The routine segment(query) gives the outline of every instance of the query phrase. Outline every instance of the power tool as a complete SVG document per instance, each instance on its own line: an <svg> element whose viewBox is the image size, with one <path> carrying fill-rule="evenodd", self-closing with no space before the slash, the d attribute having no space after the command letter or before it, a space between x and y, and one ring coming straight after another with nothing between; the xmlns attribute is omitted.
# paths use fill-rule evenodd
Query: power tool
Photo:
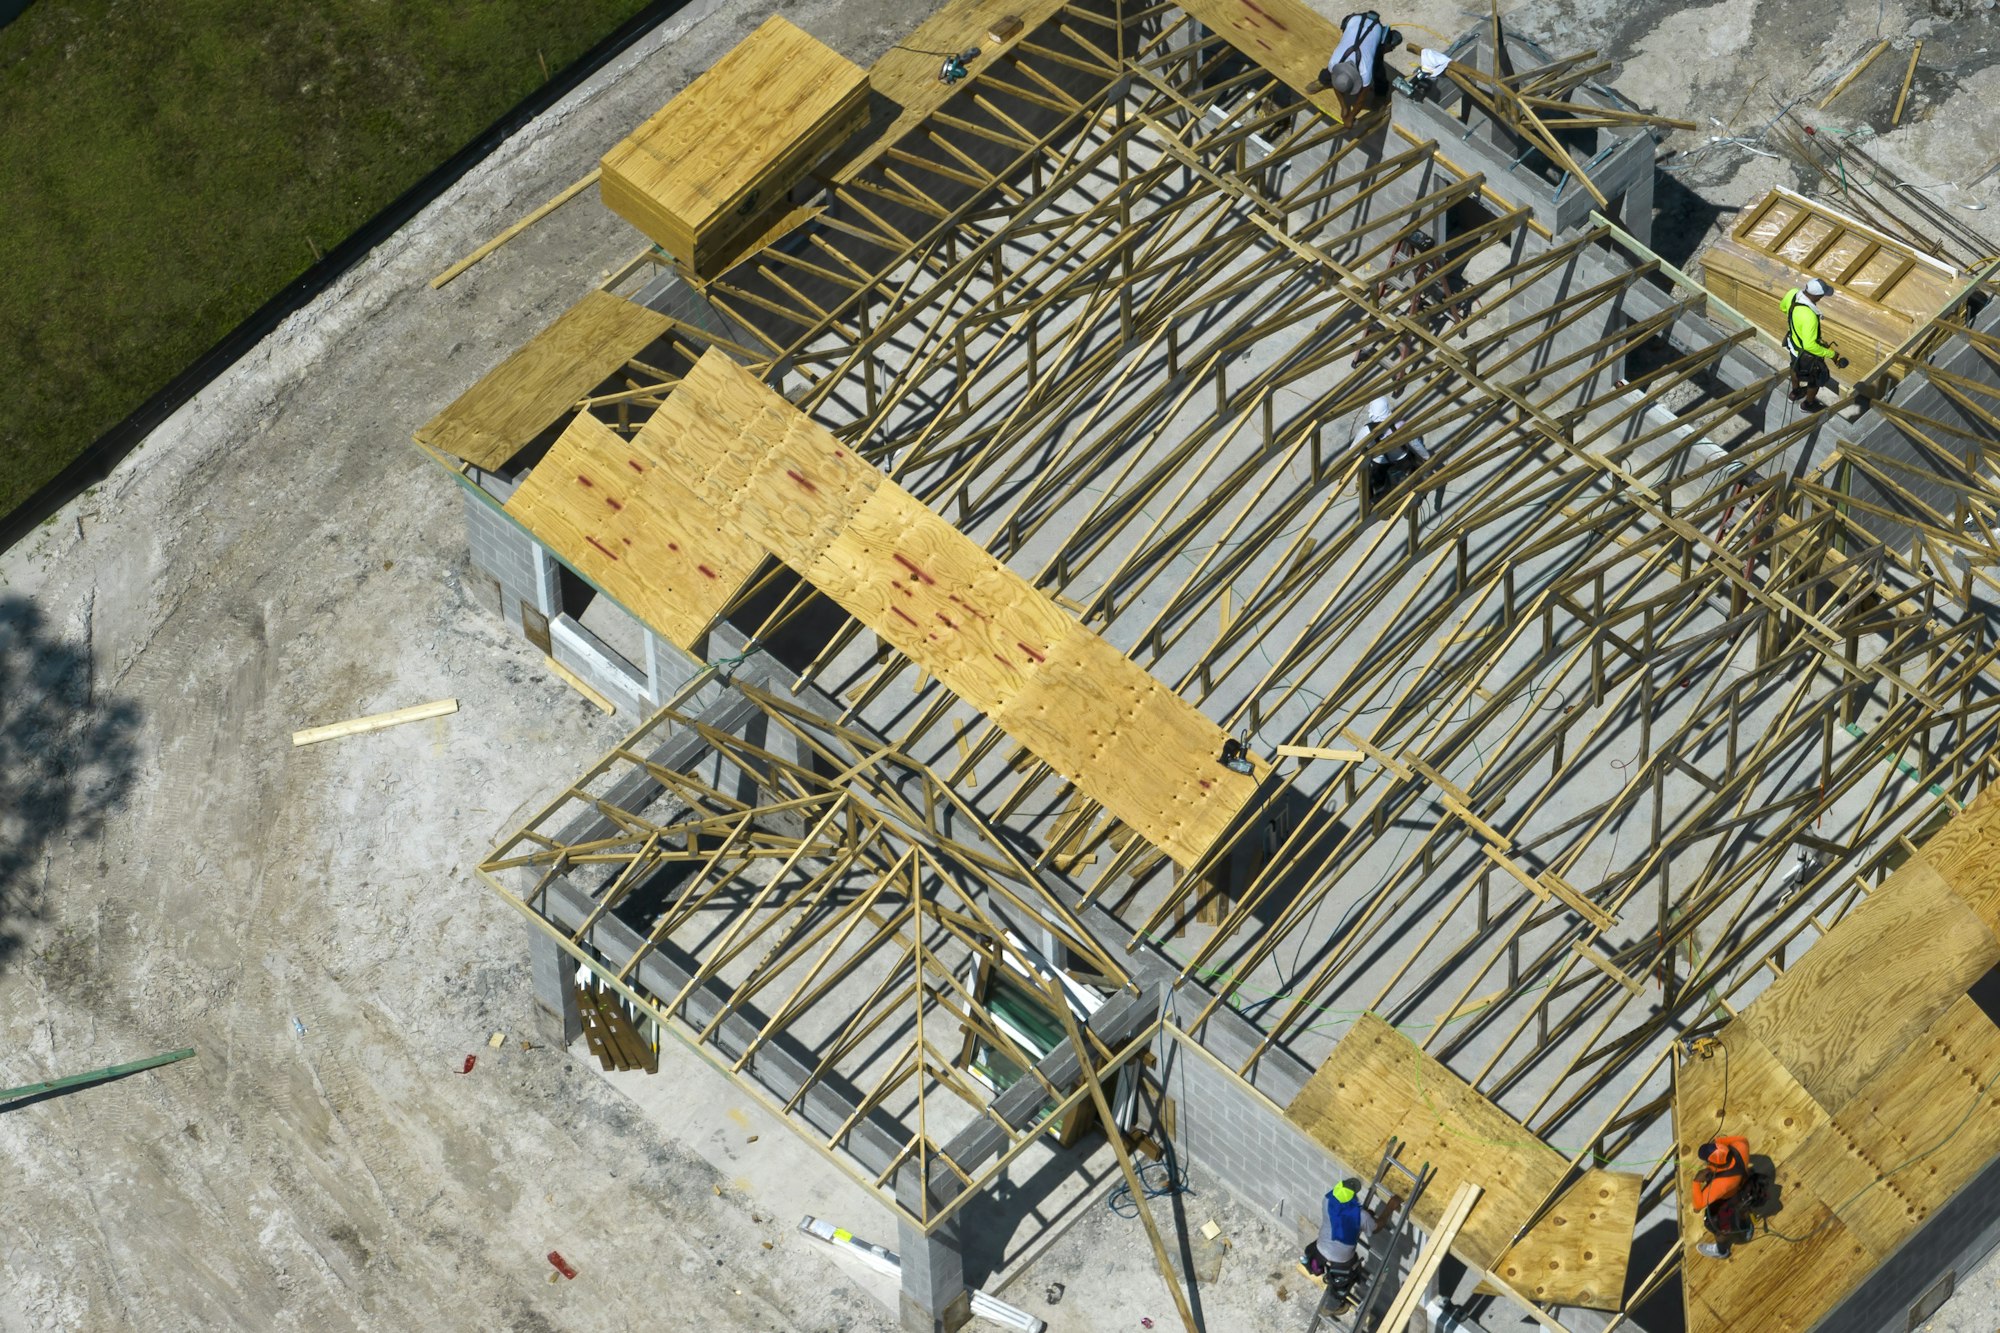
<svg viewBox="0 0 2000 1333"><path fill-rule="evenodd" d="M969 72L969 63L980 54L980 48L974 47L955 55L946 56L940 69L939 82L947 85L954 84L966 78Z"/></svg>

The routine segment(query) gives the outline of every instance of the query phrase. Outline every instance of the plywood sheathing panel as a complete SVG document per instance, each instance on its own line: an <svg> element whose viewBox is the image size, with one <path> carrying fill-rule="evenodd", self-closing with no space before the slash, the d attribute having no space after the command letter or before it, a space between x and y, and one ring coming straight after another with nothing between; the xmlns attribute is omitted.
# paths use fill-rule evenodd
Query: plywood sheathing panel
<svg viewBox="0 0 2000 1333"><path fill-rule="evenodd" d="M1496 1261L1493 1271L1516 1291L1542 1304L1608 1310L1620 1308L1643 1185L1642 1175L1592 1169L1575 1180L1541 1219Z"/></svg>
<svg viewBox="0 0 2000 1333"><path fill-rule="evenodd" d="M1704 284L1723 300L1781 340L1787 331L1779 306L1783 293L1817 275L1835 290L1818 304L1823 320L1823 337L1851 361L1842 380L1864 378L1947 303L1961 279L1954 269L1852 218L1783 189L1775 189L1747 211L1733 232L1715 242L1702 258Z"/></svg>
<svg viewBox="0 0 2000 1333"><path fill-rule="evenodd" d="M1772 1224L1801 1239L1792 1244L1768 1236L1737 1246L1729 1259L1718 1261L1693 1253L1692 1244L1706 1238L1697 1225L1685 1234L1688 1243L1683 1255L1685 1287L1701 1304L1690 1308L1689 1332L1723 1333L1754 1326L1762 1333L1803 1333L1814 1326L1831 1303L1824 1294L1845 1292L1882 1260L1830 1212L1825 1203L1780 1167L1780 1188L1786 1190L1786 1207ZM1697 1308L1721 1324L1698 1324L1694 1317Z"/></svg>
<svg viewBox="0 0 2000 1333"><path fill-rule="evenodd" d="M1222 729L852 452L721 351L710 350L642 429L634 442L684 480L703 503L830 597L1184 867L1197 862L1255 794L1266 769L1242 775L1221 766Z"/></svg>
<svg viewBox="0 0 2000 1333"><path fill-rule="evenodd" d="M1721 1333L1753 1318L1783 1330L1810 1328L2000 1153L2000 1098L1987 1086L2000 1066L2000 1030L1964 991L2000 959L1991 926L2000 840L2000 789L1987 789L1719 1033L1720 1050L1678 1067L1675 1114L1683 1197L1696 1165L1694 1148L1723 1128L1749 1137L1753 1152L1773 1162L1782 1209L1770 1219L1770 1229L1720 1263L1694 1253L1704 1231L1691 1209L1681 1214L1689 1333Z"/></svg>
<svg viewBox="0 0 2000 1333"><path fill-rule="evenodd" d="M1339 26L1298 0L1182 0L1181 8L1256 63L1337 120L1341 117L1340 99L1330 91L1315 90L1312 86L1320 71L1326 68L1341 36Z"/></svg>
<svg viewBox="0 0 2000 1333"><path fill-rule="evenodd" d="M1593 1171L1582 1176L1512 1252L1514 1237L1564 1181L1569 1163L1560 1154L1376 1015L1359 1018L1287 1109L1286 1117L1355 1171L1369 1170L1392 1135L1407 1143L1399 1158L1409 1165L1428 1161L1439 1175L1416 1208L1416 1221L1434 1230L1452 1191L1461 1181L1479 1184L1484 1192L1453 1246L1454 1253L1480 1269L1494 1271L1504 1255L1513 1254L1518 1271L1540 1270L1537 1280L1552 1291L1561 1288L1560 1302L1615 1310L1622 1296L1638 1197L1637 1179Z"/></svg>
<svg viewBox="0 0 2000 1333"><path fill-rule="evenodd" d="M2000 940L1924 859L1913 859L1812 947L1744 1011L1741 1018L1822 1107L1843 1105L1884 1061L1907 1045L2000 959Z"/></svg>
<svg viewBox="0 0 2000 1333"><path fill-rule="evenodd" d="M603 201L672 254L702 271L730 238L779 203L820 157L865 125L868 115L869 78L861 68L775 14L602 158L600 184Z"/></svg>
<svg viewBox="0 0 2000 1333"><path fill-rule="evenodd" d="M577 571L635 615L682 648L693 652L711 623L759 566L764 552L734 525L722 521L665 467L592 416L583 413L572 422L507 503L506 510Z"/></svg>
<svg viewBox="0 0 2000 1333"><path fill-rule="evenodd" d="M1922 855L1965 902L2000 936L2000 803L1983 797L1924 842Z"/></svg>
<svg viewBox="0 0 2000 1333"><path fill-rule="evenodd" d="M2000 1030L1970 997L1962 997L1927 1033L1878 1073L1841 1115L1865 1111L1883 1136L1872 1141L1871 1154L1884 1162L1898 1191L1920 1210L1913 1224L1948 1201L2000 1152L2000 1091L1986 1086L2000 1068Z"/></svg>
<svg viewBox="0 0 2000 1333"><path fill-rule="evenodd" d="M1749 1132L1753 1151L1781 1159L1799 1145L1826 1119L1827 1113L1745 1025L1733 1021L1717 1036L1721 1047L1707 1058L1687 1061L1678 1069L1675 1114L1678 1140L1683 1147L1683 1185L1692 1174L1695 1147L1720 1133Z"/></svg>
<svg viewBox="0 0 2000 1333"><path fill-rule="evenodd" d="M594 290L527 342L415 433L415 439L490 471L497 470L577 402L670 327L668 317L609 293Z"/></svg>

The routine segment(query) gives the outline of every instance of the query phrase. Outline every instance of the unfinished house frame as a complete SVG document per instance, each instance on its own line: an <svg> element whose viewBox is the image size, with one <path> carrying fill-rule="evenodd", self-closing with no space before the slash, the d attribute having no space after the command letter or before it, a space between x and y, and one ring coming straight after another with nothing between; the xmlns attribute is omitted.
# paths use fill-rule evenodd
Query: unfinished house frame
<svg viewBox="0 0 2000 1333"><path fill-rule="evenodd" d="M1290 1227L1344 1169L1367 1173L1391 1134L1485 1194L1451 1244L1476 1282L1552 1327L1648 1322L1669 1304L1688 1326L1870 1327L1923 1273L1895 1256L1990 1160L1984 1137L1949 1149L1951 1188L1834 1264L1764 1244L1756 1287L1698 1283L1681 1164L1713 1123L1676 1124L1674 1089L1697 1038L1723 1031L1898 873L1993 777L1997 480L1986 447L2000 425L2000 313L1976 279L1891 358L1905 384L1864 411L1797 416L1756 329L1708 312L1708 296L1597 212L1563 223L1550 184L1467 175L1424 106L1340 124L1309 85L1331 29L1297 4L1095 2L1017 6L1027 22L948 93L878 66L876 88L906 111L820 171L822 188L716 280L696 283L650 251L427 427L421 441L465 481L475 541L521 541L625 608L647 636L623 697L644 725L493 852L480 872L556 946L701 1050L899 1214L907 1324L942 1327L963 1314L959 1238L981 1190L1078 1106L1094 1106L1130 1179L1125 1130L1143 1130ZM1027 1052L981 1012L972 973L1005 965L1042 991L1062 1039ZM998 605L1041 634L1003 681L967 666L966 628ZM933 569L961 570L966 625L900 613ZM991 16L951 4L909 44L960 50ZM971 1044L995 1044L1025 1076L997 1096L965 1074ZM1094 668L1049 691L1048 644L1088 643ZM1589 64L1522 65L1513 95L1572 85ZM1938 1263L1989 1242L1962 1217L1931 1238ZM1183 732L1139 722L1155 691L1202 720ZM1643 119L1611 102L1621 145L1644 141ZM886 495L897 507L890 538L868 525Z"/></svg>

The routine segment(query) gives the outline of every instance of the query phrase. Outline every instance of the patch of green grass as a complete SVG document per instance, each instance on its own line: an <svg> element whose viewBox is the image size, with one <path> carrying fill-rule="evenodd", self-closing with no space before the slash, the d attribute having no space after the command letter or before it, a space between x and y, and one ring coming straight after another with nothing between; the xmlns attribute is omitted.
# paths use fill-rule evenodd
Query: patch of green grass
<svg viewBox="0 0 2000 1333"><path fill-rule="evenodd" d="M566 64L643 7L643 0L323 0L307 5L242 0L40 0L0 33L0 513L6 513L290 280L513 105Z"/></svg>

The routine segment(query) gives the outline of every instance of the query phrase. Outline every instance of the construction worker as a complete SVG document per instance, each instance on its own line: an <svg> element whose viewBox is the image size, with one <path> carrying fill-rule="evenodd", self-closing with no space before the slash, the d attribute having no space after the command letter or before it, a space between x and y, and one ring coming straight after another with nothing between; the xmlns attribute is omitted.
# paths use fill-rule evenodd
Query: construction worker
<svg viewBox="0 0 2000 1333"><path fill-rule="evenodd" d="M1830 296L1832 288L1816 276L1800 288L1790 289L1781 300L1781 311L1787 323L1785 347L1790 357L1792 383L1788 398L1796 403L1804 398L1803 408L1808 411L1822 410L1824 405L1818 398L1818 391L1829 383L1827 360L1831 358L1838 367L1845 368L1848 363L1831 344L1823 342L1822 322L1816 302Z"/></svg>
<svg viewBox="0 0 2000 1333"><path fill-rule="evenodd" d="M1387 448L1379 454L1373 452L1376 440L1392 435L1405 424L1402 420L1393 420L1393 401L1387 396L1379 396L1369 404L1364 422L1357 429L1354 443L1371 450L1365 477L1371 503L1380 499L1414 472L1431 456L1420 436Z"/></svg>
<svg viewBox="0 0 2000 1333"><path fill-rule="evenodd" d="M1302 1265L1310 1276L1324 1281L1329 1292L1337 1298L1345 1298L1363 1272L1358 1255L1359 1241L1387 1224L1402 1200L1391 1195L1372 1214L1364 1209L1358 1196L1363 1182L1351 1176L1336 1184L1324 1197L1318 1236L1304 1250Z"/></svg>
<svg viewBox="0 0 2000 1333"><path fill-rule="evenodd" d="M1384 24L1376 11L1348 15L1342 20L1341 33L1326 68L1322 69L1312 86L1316 92L1331 88L1341 99L1343 122L1351 122L1359 109L1365 94L1377 98L1386 96L1392 77L1385 62L1386 56L1402 45L1402 35Z"/></svg>
<svg viewBox="0 0 2000 1333"><path fill-rule="evenodd" d="M1690 1207L1702 1213L1704 1225L1716 1238L1696 1245L1699 1253L1710 1258L1727 1259L1733 1243L1749 1241L1753 1234L1749 1209L1761 1192L1761 1183L1752 1172L1748 1139L1739 1135L1721 1135L1696 1149L1702 1164L1693 1178L1689 1195Z"/></svg>

